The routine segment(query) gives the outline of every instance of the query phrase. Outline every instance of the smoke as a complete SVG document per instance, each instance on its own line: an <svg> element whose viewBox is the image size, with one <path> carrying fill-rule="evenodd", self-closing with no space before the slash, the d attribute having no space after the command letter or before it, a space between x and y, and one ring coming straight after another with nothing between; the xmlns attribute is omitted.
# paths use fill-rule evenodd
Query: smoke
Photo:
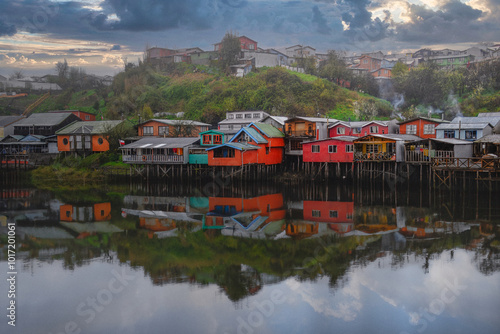
<svg viewBox="0 0 500 334"><path fill-rule="evenodd" d="M404 96L403 94L395 94L394 98L391 102L393 106L396 111L403 105L405 101Z"/></svg>
<svg viewBox="0 0 500 334"><path fill-rule="evenodd" d="M391 80L377 80L379 91L378 95L380 98L390 101L395 111L399 111L399 109L404 105L405 101L404 95L395 91Z"/></svg>
<svg viewBox="0 0 500 334"><path fill-rule="evenodd" d="M463 117L460 106L456 97L453 93L451 90L448 96L448 105L447 110L455 117Z"/></svg>

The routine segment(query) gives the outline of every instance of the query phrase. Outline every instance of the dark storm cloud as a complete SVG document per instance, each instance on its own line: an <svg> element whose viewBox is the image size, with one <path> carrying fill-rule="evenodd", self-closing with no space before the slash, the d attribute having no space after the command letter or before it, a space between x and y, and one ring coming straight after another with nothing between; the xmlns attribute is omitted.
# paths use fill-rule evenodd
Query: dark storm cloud
<svg viewBox="0 0 500 334"><path fill-rule="evenodd" d="M442 5L439 9L435 11L423 6L413 5L409 6L409 16L411 20L407 23L397 24L395 30L398 41L410 42L433 43L472 42L494 38L495 34L498 34L498 26L494 26L488 21L478 21L485 14L480 10L474 9L468 5L456 0L452 0Z"/></svg>
<svg viewBox="0 0 500 334"><path fill-rule="evenodd" d="M119 45L113 45L111 49L109 50L112 51L116 51L121 50L121 46Z"/></svg>
<svg viewBox="0 0 500 334"><path fill-rule="evenodd" d="M318 7L319 6L314 6L313 9L313 15L312 20L313 24L317 25L317 32L321 34L326 34L330 33L332 29L328 26L328 22L320 11Z"/></svg>
<svg viewBox="0 0 500 334"><path fill-rule="evenodd" d="M3 35L11 36L15 34L16 34L17 30L15 26L15 25L10 24L6 24L3 20L0 19L0 36L5 36Z"/></svg>
<svg viewBox="0 0 500 334"><path fill-rule="evenodd" d="M371 2L370 0L342 0L337 3L347 6L345 10L342 15L342 20L348 24L349 24L350 30L355 30L363 27L371 23L371 14L367 9Z"/></svg>
<svg viewBox="0 0 500 334"><path fill-rule="evenodd" d="M181 1L175 0L144 0L140 1L134 0L105 0L103 7L107 10L109 14L116 14L119 20L115 22L111 21L105 22L101 20L97 21L99 29L109 29L139 31L155 31L183 27L194 29L206 29L210 27L212 18L209 14L215 9L210 6L209 2L202 0L185 0ZM244 5L244 3L237 1L238 4ZM226 3L231 3L231 1L227 0Z"/></svg>

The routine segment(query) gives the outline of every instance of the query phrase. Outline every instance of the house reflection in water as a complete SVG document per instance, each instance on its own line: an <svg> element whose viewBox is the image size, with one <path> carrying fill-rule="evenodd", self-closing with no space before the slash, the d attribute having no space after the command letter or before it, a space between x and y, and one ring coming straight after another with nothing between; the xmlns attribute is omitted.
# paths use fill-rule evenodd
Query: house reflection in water
<svg viewBox="0 0 500 334"><path fill-rule="evenodd" d="M338 234L342 235L350 232L354 230L353 216L354 206L354 202L330 201L302 201L302 219L296 216L287 222L286 230L286 234L291 237L298 239L317 237L330 234L331 235ZM301 205L296 203L294 207L299 208Z"/></svg>
<svg viewBox="0 0 500 334"><path fill-rule="evenodd" d="M264 238L278 235L283 229L286 212L284 208L283 195L280 193L249 198L209 197L209 211L207 214L204 227L206 229L221 229L223 235L242 237L260 238Z"/></svg>
<svg viewBox="0 0 500 334"><path fill-rule="evenodd" d="M71 230L77 235L77 239L82 239L94 235L102 233L111 233L122 232L122 229L110 223L111 217L111 202L105 202L88 205L80 205L64 204L60 206L59 214L61 223L65 228Z"/></svg>
<svg viewBox="0 0 500 334"><path fill-rule="evenodd" d="M144 229L148 230L148 237L152 238L155 236L159 238L164 238L177 236L179 230L186 230L193 232L201 230L204 219L204 213L207 207L206 198L190 197L180 197L126 196L124 200L124 204L130 207L122 209L122 216L133 215L139 217L139 226Z"/></svg>

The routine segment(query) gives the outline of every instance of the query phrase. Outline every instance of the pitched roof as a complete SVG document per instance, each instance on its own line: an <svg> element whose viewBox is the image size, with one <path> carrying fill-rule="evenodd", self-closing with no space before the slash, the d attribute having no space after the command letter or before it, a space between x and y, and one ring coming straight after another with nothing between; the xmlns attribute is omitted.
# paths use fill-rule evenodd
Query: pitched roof
<svg viewBox="0 0 500 334"><path fill-rule="evenodd" d="M24 116L0 116L0 126L7 126L24 118Z"/></svg>
<svg viewBox="0 0 500 334"><path fill-rule="evenodd" d="M252 150L256 149L260 149L260 147L253 145L245 143L231 142L230 143L226 143L221 145L205 149L207 151L223 147L229 147L242 151Z"/></svg>
<svg viewBox="0 0 500 334"><path fill-rule="evenodd" d="M335 122L339 121L336 119L332 119L320 117L308 117L296 116L288 119L287 121L289 121L297 119L305 120L310 122L323 123L331 122Z"/></svg>
<svg viewBox="0 0 500 334"><path fill-rule="evenodd" d="M338 137L334 137L317 140L307 141L303 142L303 145L308 144L320 142L325 141L333 141L337 140L341 141L352 142L360 137L352 136L336 136Z"/></svg>
<svg viewBox="0 0 500 334"><path fill-rule="evenodd" d="M51 126L59 124L69 117L78 117L69 112L67 113L35 113L30 116L15 123L14 126L24 126L28 125L45 126Z"/></svg>
<svg viewBox="0 0 500 334"><path fill-rule="evenodd" d="M456 123L451 122L446 124L441 124L436 127L436 130L446 130L471 129L483 129L487 127L488 126L493 127L489 122L465 123L459 124L458 122Z"/></svg>
<svg viewBox="0 0 500 334"><path fill-rule="evenodd" d="M74 134L102 134L112 129L124 121L118 120L109 120L107 121L76 121L61 129L56 132L57 135Z"/></svg>
<svg viewBox="0 0 500 334"><path fill-rule="evenodd" d="M285 136L283 132L282 132L271 124L262 123L258 122L255 122L249 125L249 127L253 125L258 128L261 132L269 138L280 138Z"/></svg>
<svg viewBox="0 0 500 334"><path fill-rule="evenodd" d="M179 148L184 147L195 144L200 141L198 137L168 137L164 138L158 137L147 137L126 145L122 146L121 149L128 148Z"/></svg>
<svg viewBox="0 0 500 334"><path fill-rule="evenodd" d="M284 116L274 116L268 115L270 116L266 116L259 121L262 122L268 118L272 119L278 123L282 125L284 125L286 121L287 119L288 121L288 117Z"/></svg>
<svg viewBox="0 0 500 334"><path fill-rule="evenodd" d="M154 121L170 125L184 125L203 126L211 126L211 124L204 123L196 121L190 120L177 120L159 119L151 119L149 120L144 122L138 125L143 125L149 122Z"/></svg>
<svg viewBox="0 0 500 334"><path fill-rule="evenodd" d="M438 123L450 123L450 121L438 119L425 117L417 117L410 119L399 122L396 124L401 125L407 123L412 122L419 119L433 122Z"/></svg>
<svg viewBox="0 0 500 334"><path fill-rule="evenodd" d="M331 128L340 125L341 125L352 128L361 128L373 123L383 126L387 126L387 124L382 121L357 121L351 122L341 121L337 121L332 124L328 127Z"/></svg>
<svg viewBox="0 0 500 334"><path fill-rule="evenodd" d="M401 134L371 134L359 138L355 141L363 141L368 137L372 137L381 138L399 141L419 141L423 138L413 135Z"/></svg>
<svg viewBox="0 0 500 334"><path fill-rule="evenodd" d="M475 141L475 142L482 143L487 143L500 144L500 134L490 134L492 135L487 135Z"/></svg>
<svg viewBox="0 0 500 334"><path fill-rule="evenodd" d="M268 141L255 129L251 127L243 127L228 141L233 143L235 139L243 132L244 132L250 136L256 143L268 143Z"/></svg>
<svg viewBox="0 0 500 334"><path fill-rule="evenodd" d="M487 123L491 124L494 128L500 121L500 117L495 117L491 116L487 117L461 117L459 116L454 118L451 122L452 123L456 124L461 123L462 125L466 124Z"/></svg>

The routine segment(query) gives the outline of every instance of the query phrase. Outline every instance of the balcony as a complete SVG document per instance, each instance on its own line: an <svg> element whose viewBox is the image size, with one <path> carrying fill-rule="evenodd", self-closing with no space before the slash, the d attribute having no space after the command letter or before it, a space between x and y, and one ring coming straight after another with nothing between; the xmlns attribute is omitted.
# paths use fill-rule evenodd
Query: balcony
<svg viewBox="0 0 500 334"><path fill-rule="evenodd" d="M355 152L354 155L354 161L395 161L396 159L396 154L394 153L385 152L373 153L368 153L364 154L361 152Z"/></svg>
<svg viewBox="0 0 500 334"><path fill-rule="evenodd" d="M139 164L184 164L184 156L182 155L126 155L122 155L122 161L126 163Z"/></svg>
<svg viewBox="0 0 500 334"><path fill-rule="evenodd" d="M454 152L450 151L434 150L423 149L421 150L406 151L405 156L405 162L431 163L431 158L441 158L445 159L450 158L454 158Z"/></svg>
<svg viewBox="0 0 500 334"><path fill-rule="evenodd" d="M315 137L316 133L317 132L313 129L309 130L305 130L293 131L286 131L286 136L291 137Z"/></svg>

